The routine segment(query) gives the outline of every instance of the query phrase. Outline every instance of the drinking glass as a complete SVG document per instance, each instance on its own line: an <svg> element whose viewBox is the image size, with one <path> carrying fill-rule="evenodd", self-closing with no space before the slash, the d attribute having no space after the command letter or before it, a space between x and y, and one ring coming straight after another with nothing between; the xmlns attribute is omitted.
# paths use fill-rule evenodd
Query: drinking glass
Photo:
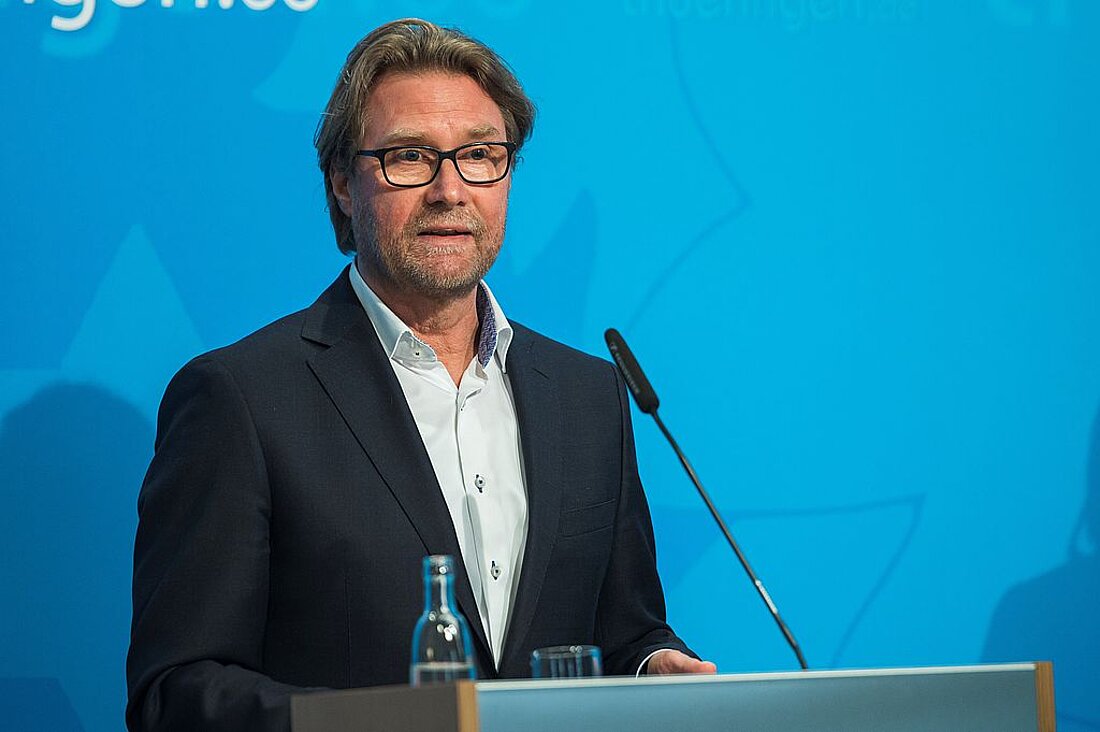
<svg viewBox="0 0 1100 732"><path fill-rule="evenodd" d="M537 649L532 652L531 660L532 678L564 678L597 677L602 675L602 659L600 647L592 645L564 645Z"/></svg>

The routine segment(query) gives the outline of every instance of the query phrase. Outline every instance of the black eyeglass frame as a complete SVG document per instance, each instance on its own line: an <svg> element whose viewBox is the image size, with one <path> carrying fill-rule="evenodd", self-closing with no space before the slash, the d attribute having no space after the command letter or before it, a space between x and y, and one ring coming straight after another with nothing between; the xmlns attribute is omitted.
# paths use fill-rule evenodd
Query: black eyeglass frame
<svg viewBox="0 0 1100 732"><path fill-rule="evenodd" d="M378 159L384 177L387 183L395 187L404 188L414 188L429 185L436 179L442 166L444 160L451 160L460 178L469 185L487 185L496 183L505 178L511 170L518 144L508 141L480 141L465 144L448 151L443 151L430 146L420 145L402 145L377 149L361 149L356 151L356 156L363 157L369 157ZM386 169L385 155L393 151L411 149L429 151L437 155L436 165L429 179L423 183L405 184L392 182ZM503 146L508 152L505 168L500 176L491 180L477 181L471 181L464 175L457 162L457 155L461 150L484 145L496 145Z"/></svg>

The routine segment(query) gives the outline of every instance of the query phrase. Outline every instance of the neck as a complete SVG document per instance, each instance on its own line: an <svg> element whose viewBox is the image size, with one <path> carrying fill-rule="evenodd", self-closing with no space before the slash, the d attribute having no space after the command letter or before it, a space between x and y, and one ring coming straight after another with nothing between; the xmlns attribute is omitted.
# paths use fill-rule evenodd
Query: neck
<svg viewBox="0 0 1100 732"><path fill-rule="evenodd" d="M415 335L432 347L437 356L447 369L456 386L475 355L479 322L476 301L476 285L468 291L438 296L410 291L360 266L359 271L366 283L385 305L413 331Z"/></svg>

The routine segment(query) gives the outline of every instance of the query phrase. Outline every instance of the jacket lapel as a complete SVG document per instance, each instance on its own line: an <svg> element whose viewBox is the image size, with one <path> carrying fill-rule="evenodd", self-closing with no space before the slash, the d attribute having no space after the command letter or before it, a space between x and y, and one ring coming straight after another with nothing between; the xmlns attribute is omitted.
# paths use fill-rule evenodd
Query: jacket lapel
<svg viewBox="0 0 1100 732"><path fill-rule="evenodd" d="M493 668L491 656L460 550L453 524L428 455L401 387L370 321L350 285L346 269L307 312L302 334L304 338L329 346L309 360L309 366L417 532L428 554L448 554L455 557L458 576L455 590L458 604L474 635L475 648L483 660L483 668Z"/></svg>
<svg viewBox="0 0 1100 732"><path fill-rule="evenodd" d="M521 573L501 660L501 668L516 654L523 654L524 643L535 614L541 589L558 531L562 496L562 419L561 408L551 378L537 363L535 342L530 331L514 324L515 340L508 357L507 372L515 403L522 449L528 501L528 532ZM527 658L515 658L513 668L523 668L527 662Z"/></svg>

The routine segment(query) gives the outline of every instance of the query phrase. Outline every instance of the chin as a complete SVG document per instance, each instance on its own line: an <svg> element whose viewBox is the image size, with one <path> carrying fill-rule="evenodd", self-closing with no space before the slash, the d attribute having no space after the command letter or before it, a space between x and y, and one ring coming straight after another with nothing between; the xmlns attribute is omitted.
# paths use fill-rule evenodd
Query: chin
<svg viewBox="0 0 1100 732"><path fill-rule="evenodd" d="M456 296L465 294L474 289L484 275L478 270L441 270L425 271L421 269L407 272L400 278L409 285L413 290L439 296Z"/></svg>
<svg viewBox="0 0 1100 732"><path fill-rule="evenodd" d="M482 279L488 271L493 262L471 261L469 256L450 256L445 255L438 257L431 257L426 261L408 262L404 272L406 280L422 289L442 294L464 294L474 288Z"/></svg>

